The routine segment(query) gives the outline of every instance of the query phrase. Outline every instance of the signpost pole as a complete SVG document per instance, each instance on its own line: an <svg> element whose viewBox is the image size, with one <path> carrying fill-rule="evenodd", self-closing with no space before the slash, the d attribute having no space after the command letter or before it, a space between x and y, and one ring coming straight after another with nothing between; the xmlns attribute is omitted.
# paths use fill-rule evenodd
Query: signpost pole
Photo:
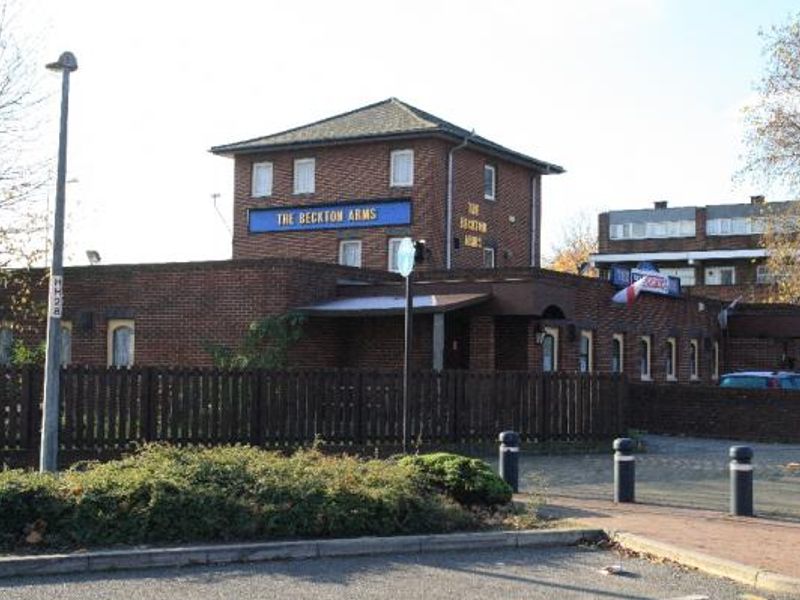
<svg viewBox="0 0 800 600"><path fill-rule="evenodd" d="M414 266L416 254L416 248L411 238L407 237L402 239L397 252L397 270L405 279L405 312L403 376L402 425L402 447L403 453L407 453L409 444L409 404L412 334L413 312L413 300L411 276Z"/></svg>
<svg viewBox="0 0 800 600"><path fill-rule="evenodd" d="M410 273L405 279L405 316L404 339L403 388L403 453L407 453L409 444L409 395L412 343L413 301L411 275Z"/></svg>

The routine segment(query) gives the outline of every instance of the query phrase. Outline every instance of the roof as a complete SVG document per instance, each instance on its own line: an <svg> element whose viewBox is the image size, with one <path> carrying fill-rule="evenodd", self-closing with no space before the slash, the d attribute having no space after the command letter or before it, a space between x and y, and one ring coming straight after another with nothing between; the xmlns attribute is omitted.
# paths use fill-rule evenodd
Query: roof
<svg viewBox="0 0 800 600"><path fill-rule="evenodd" d="M325 145L369 140L404 139L415 137L437 136L459 141L469 138L469 143L487 152L536 169L544 173L563 173L563 167L514 151L394 98L389 99L315 122L281 132L251 139L212 147L210 152L220 155L233 155L299 147Z"/></svg>
<svg viewBox="0 0 800 600"><path fill-rule="evenodd" d="M403 315L405 308L405 296L391 295L362 297L342 298L298 308L299 311L312 316L341 317L357 316L361 317L395 315ZM489 299L490 294L456 294L416 295L413 298L413 306L415 313L443 313L481 303Z"/></svg>

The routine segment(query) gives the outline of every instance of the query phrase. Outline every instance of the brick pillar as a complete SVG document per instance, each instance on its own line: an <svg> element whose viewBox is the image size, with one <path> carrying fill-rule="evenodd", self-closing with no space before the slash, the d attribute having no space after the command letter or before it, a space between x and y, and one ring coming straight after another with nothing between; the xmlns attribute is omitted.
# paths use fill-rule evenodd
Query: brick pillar
<svg viewBox="0 0 800 600"><path fill-rule="evenodd" d="M495 343L494 318L491 316L473 316L470 320L470 325L469 366L471 370L495 370Z"/></svg>
<svg viewBox="0 0 800 600"><path fill-rule="evenodd" d="M542 347L536 340L536 329L539 322L536 320L531 320L528 324L527 347L528 363L526 367L529 370L540 372L542 369Z"/></svg>

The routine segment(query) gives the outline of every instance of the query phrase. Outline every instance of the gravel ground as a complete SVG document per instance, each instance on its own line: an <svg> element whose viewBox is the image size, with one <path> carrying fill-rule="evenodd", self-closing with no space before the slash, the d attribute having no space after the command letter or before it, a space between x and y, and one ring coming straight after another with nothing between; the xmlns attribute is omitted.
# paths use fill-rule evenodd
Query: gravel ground
<svg viewBox="0 0 800 600"><path fill-rule="evenodd" d="M33 598L99 600L139 600L184 599L189 600L289 598L323 600L333 598L417 598L432 599L457 598L461 600L495 598L556 599L595 598L701 600L705 598L717 600L747 598L748 588L730 582L666 564L658 564L593 548L528 549L473 552L455 552L296 561L213 567L202 567L4 580L0 580L0 597L6 600L29 600ZM617 563L625 569L622 575L602 575L597 570Z"/></svg>
<svg viewBox="0 0 800 600"><path fill-rule="evenodd" d="M726 511L728 507L729 495L728 449L732 445L750 445L754 450L754 502L757 515L800 522L800 445L747 443L730 441L646 435L644 439L647 451L636 455L636 500L646 503ZM533 492L544 488L546 494L596 499L610 499L613 493L613 465L611 450L606 454L544 455L520 454L521 491Z"/></svg>

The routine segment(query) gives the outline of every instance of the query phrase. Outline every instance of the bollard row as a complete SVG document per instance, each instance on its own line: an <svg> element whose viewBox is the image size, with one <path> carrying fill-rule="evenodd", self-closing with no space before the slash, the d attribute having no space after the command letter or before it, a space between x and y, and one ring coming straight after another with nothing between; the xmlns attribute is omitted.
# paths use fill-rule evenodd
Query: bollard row
<svg viewBox="0 0 800 600"><path fill-rule="evenodd" d="M753 516L753 450L746 446L732 446L729 451L730 463L729 467L730 475L730 514L737 516ZM635 503L635 458L633 454L634 443L630 438L618 438L613 441L614 457L614 503Z"/></svg>

